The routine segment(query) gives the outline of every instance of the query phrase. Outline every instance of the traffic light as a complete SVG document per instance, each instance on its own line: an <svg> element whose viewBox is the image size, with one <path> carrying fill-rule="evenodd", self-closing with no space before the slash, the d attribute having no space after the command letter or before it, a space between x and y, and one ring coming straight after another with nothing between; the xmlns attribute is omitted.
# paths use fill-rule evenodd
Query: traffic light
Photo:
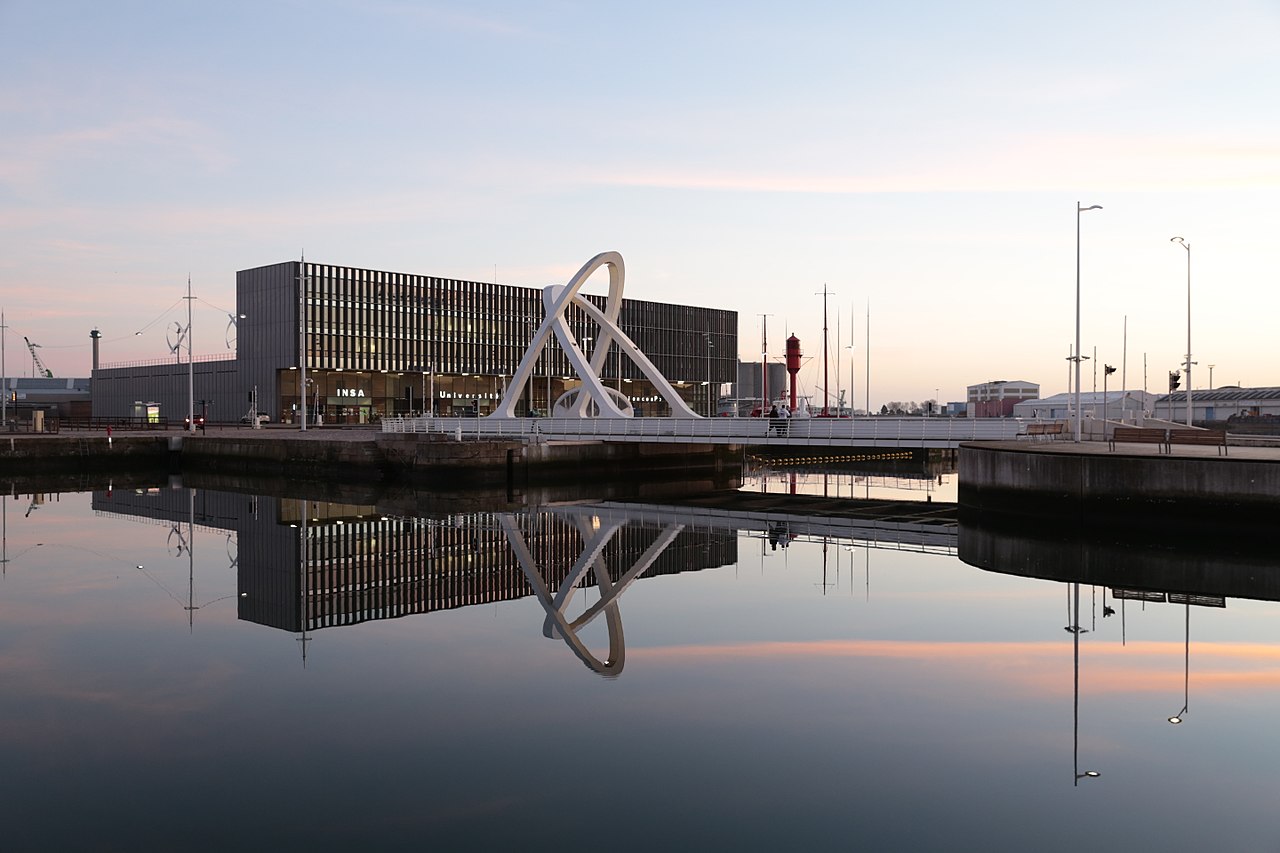
<svg viewBox="0 0 1280 853"><path fill-rule="evenodd" d="M1180 385L1180 371L1170 371L1169 376L1169 391L1172 392L1177 390Z"/></svg>

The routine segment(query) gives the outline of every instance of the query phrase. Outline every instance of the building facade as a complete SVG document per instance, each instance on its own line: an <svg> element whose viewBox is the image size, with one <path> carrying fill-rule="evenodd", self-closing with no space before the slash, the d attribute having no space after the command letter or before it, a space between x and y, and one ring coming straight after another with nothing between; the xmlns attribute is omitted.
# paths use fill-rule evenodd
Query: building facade
<svg viewBox="0 0 1280 853"><path fill-rule="evenodd" d="M1143 417L1151 415L1155 397L1143 391L1127 390L1113 390L1105 392L1081 392L1080 405L1083 418L1137 423ZM1045 398L1018 402L1013 409L1013 416L1028 420L1062 420L1074 418L1075 406L1075 395L1069 391Z"/></svg>
<svg viewBox="0 0 1280 853"><path fill-rule="evenodd" d="M195 399L208 401L210 422L233 422L246 415L252 405L275 421L295 422L306 407L308 424L362 424L397 415L486 415L495 407L544 316L541 289L296 261L237 272L237 354L229 367L236 379L228 386L206 359L196 363ZM736 380L737 316L735 311L623 299L618 323L699 414L712 414L720 385ZM133 415L140 406L171 420L185 417L188 396L185 362L111 366L94 372L94 414ZM558 345L545 345L532 378L521 391L521 413L544 414L561 394L581 384ZM629 397L638 416L663 416L669 408L638 369L614 350L602 368L602 380ZM596 325L580 309L570 310L566 321L589 357ZM603 310L604 296L585 296Z"/></svg>
<svg viewBox="0 0 1280 853"><path fill-rule="evenodd" d="M996 380L976 385L967 386L967 400L966 411L968 417L984 418L997 417L1013 417L1014 405L1025 400L1034 400L1040 396L1039 386L1036 382Z"/></svg>
<svg viewBox="0 0 1280 853"><path fill-rule="evenodd" d="M1215 422L1260 422L1267 419L1280 419L1280 387L1270 386L1254 387L1225 386L1212 389L1194 389L1191 394L1193 423ZM1187 394L1184 390L1158 396L1152 408L1152 415L1172 421L1185 422L1187 409Z"/></svg>
<svg viewBox="0 0 1280 853"><path fill-rule="evenodd" d="M28 424L40 417L47 419L88 417L90 410L90 392L91 380L87 378L54 378L42 376L27 377L5 377L0 386L0 391L4 396L4 429L10 424Z"/></svg>

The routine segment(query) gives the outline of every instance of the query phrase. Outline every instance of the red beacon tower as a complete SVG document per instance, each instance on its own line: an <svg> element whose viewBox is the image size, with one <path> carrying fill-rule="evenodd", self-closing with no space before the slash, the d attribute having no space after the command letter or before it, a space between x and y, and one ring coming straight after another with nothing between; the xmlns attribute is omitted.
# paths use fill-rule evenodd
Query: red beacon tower
<svg viewBox="0 0 1280 853"><path fill-rule="evenodd" d="M797 402L796 385L796 376L800 369L802 356L799 338L793 334L786 340L786 369L790 377L789 408L793 413L796 409Z"/></svg>

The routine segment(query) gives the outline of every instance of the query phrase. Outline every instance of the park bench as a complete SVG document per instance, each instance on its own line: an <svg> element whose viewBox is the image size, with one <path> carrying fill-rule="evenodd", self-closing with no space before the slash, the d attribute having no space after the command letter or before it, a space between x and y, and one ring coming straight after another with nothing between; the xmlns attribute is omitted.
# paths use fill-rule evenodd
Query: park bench
<svg viewBox="0 0 1280 853"><path fill-rule="evenodd" d="M1219 455L1227 454L1226 431L1217 430L1189 429L1173 429L1169 430L1168 443L1170 447L1174 444L1214 446L1219 447Z"/></svg>
<svg viewBox="0 0 1280 853"><path fill-rule="evenodd" d="M1168 447L1168 439L1166 430L1158 428L1145 428L1117 427L1113 432L1109 440L1109 450L1114 451L1117 443L1135 443L1156 444L1164 452Z"/></svg>
<svg viewBox="0 0 1280 853"><path fill-rule="evenodd" d="M1042 438L1053 441L1054 437L1064 435L1066 431L1066 424L1062 422L1053 422L1051 423L1036 423L1028 424L1026 430L1022 435L1027 436L1030 440L1034 440Z"/></svg>

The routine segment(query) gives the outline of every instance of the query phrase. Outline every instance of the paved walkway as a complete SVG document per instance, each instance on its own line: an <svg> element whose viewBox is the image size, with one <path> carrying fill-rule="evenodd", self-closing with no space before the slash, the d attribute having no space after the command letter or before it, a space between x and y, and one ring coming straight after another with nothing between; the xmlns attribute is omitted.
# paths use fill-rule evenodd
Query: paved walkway
<svg viewBox="0 0 1280 853"><path fill-rule="evenodd" d="M1173 445L1171 453L1165 453L1161 447L1153 444L1129 444L1117 445L1115 451L1111 450L1108 441L1083 441L1078 444L1072 441L1022 441L982 442L981 446L1038 453L1072 455L1217 459L1227 462L1234 460L1267 461L1280 462L1280 446L1255 446L1229 445L1227 455L1223 455L1218 447L1193 445Z"/></svg>
<svg viewBox="0 0 1280 853"><path fill-rule="evenodd" d="M374 426L350 427L310 427L304 432L296 426L265 427L256 431L246 425L209 425L205 431L197 430L194 434L180 429L129 430L113 428L112 438L133 437L150 437L155 438L180 437L198 440L204 437L213 438L246 438L295 441L308 440L338 442L372 442L381 432ZM72 439L106 439L106 429L65 429L55 433L41 433L19 432L0 433L0 441L11 438L22 441L29 440Z"/></svg>

